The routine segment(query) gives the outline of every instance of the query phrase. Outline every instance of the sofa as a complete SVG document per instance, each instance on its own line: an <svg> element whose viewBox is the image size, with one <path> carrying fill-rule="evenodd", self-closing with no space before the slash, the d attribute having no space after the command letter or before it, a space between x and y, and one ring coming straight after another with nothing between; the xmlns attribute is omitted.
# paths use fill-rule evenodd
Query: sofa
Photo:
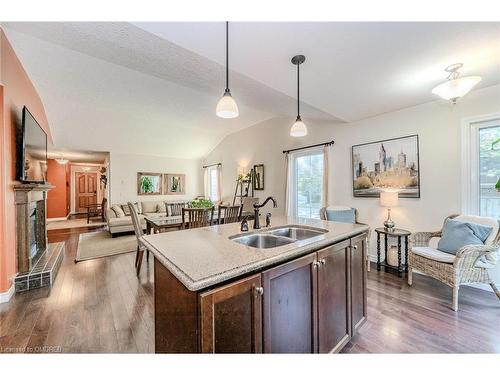
<svg viewBox="0 0 500 375"><path fill-rule="evenodd" d="M123 203L119 204L115 204L111 205L107 208L105 213L108 230L113 237L120 233L130 232L134 231L132 220L127 203ZM170 215L167 211L167 203L185 203L183 202L147 201L135 203L142 229L146 229L145 217L157 217Z"/></svg>

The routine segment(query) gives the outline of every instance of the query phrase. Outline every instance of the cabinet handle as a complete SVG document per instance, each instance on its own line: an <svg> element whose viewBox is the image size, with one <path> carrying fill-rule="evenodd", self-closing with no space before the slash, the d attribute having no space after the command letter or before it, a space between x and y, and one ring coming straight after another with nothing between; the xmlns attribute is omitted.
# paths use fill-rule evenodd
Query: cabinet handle
<svg viewBox="0 0 500 375"><path fill-rule="evenodd" d="M356 245L352 246L353 249L356 250L358 249L358 245Z"/></svg>
<svg viewBox="0 0 500 375"><path fill-rule="evenodd" d="M313 268L316 268L320 266L320 262L316 261L313 261L312 264Z"/></svg>
<svg viewBox="0 0 500 375"><path fill-rule="evenodd" d="M320 261L321 265L323 265L327 262L326 261L325 259L321 259Z"/></svg>
<svg viewBox="0 0 500 375"><path fill-rule="evenodd" d="M264 291L263 287L256 287L255 290L258 295L262 296L264 292Z"/></svg>

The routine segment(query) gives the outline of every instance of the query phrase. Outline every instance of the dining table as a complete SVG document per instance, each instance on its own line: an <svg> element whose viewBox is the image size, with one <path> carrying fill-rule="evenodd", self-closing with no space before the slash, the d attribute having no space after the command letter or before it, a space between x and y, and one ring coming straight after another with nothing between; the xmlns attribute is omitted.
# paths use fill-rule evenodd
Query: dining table
<svg viewBox="0 0 500 375"><path fill-rule="evenodd" d="M150 217L145 217L146 225L146 234L157 233L163 232L168 229L183 229L183 220L181 215L173 216L168 216L164 216ZM219 223L218 212L214 211L211 225L215 225ZM189 220L188 216L186 213L184 224L187 224Z"/></svg>

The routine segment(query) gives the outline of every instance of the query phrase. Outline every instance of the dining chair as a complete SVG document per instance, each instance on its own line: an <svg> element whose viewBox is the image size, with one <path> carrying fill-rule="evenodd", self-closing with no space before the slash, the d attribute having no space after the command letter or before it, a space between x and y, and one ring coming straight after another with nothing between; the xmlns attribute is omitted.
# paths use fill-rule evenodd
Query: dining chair
<svg viewBox="0 0 500 375"><path fill-rule="evenodd" d="M182 208L182 229L189 229L203 227L212 225L214 213L214 208L213 206L209 208Z"/></svg>
<svg viewBox="0 0 500 375"><path fill-rule="evenodd" d="M186 207L186 203L184 202L179 202L175 203L166 203L166 206L167 216L181 216L182 212L182 209Z"/></svg>
<svg viewBox="0 0 500 375"><path fill-rule="evenodd" d="M226 205L220 205L218 208L218 224L224 224L238 222L240 221L241 214L243 205L236 205L232 206Z"/></svg>
<svg viewBox="0 0 500 375"><path fill-rule="evenodd" d="M135 233L137 241L137 249L135 262L135 266L137 270L137 275L139 275L141 266L142 265L142 261L144 250L146 250L147 254L147 260L149 263L149 251L140 241L140 237L144 236L144 232L141 226L139 217L135 205L131 202L127 202L129 208Z"/></svg>
<svg viewBox="0 0 500 375"><path fill-rule="evenodd" d="M101 217L102 221L104 222L106 221L105 217L105 213L107 208L107 199L103 197L102 202L103 203L97 204L90 204L86 206L87 210L87 224L91 223L90 222L90 219L94 217Z"/></svg>

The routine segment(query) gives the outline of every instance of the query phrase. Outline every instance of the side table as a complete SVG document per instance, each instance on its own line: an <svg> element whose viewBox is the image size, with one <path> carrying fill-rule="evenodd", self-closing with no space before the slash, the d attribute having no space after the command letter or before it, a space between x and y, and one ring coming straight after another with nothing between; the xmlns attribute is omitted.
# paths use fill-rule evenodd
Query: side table
<svg viewBox="0 0 500 375"><path fill-rule="evenodd" d="M411 234L411 232L403 229L396 228L389 230L384 227L374 229L377 234L377 270L380 271L382 265L384 268L384 270L390 269L394 269L398 271L399 277L402 277L403 272L408 272L408 251L409 237ZM397 237L398 257L398 266L392 266L387 263L388 237ZM384 235L384 241L385 257L383 263L380 258L381 252L381 235ZM402 264L402 258L401 247L402 237L405 241L405 264Z"/></svg>

